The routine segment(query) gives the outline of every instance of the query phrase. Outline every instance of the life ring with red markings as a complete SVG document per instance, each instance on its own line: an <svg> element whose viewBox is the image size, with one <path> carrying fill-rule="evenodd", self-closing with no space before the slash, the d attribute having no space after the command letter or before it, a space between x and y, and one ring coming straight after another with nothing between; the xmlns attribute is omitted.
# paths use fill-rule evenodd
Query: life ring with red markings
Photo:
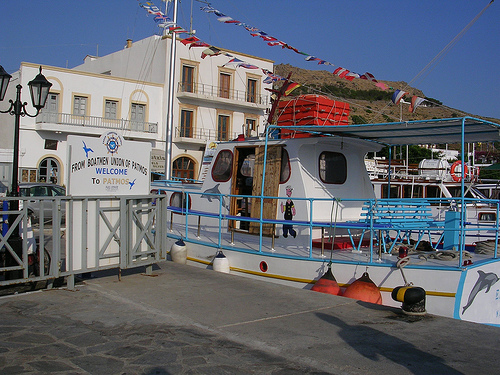
<svg viewBox="0 0 500 375"><path fill-rule="evenodd" d="M454 181L459 182L462 180L463 176L467 176L468 172L468 168L467 165L463 164L463 169L462 166L462 162L460 161L455 161L451 167L451 171L450 172L451 176ZM456 169L460 166L460 170L456 172Z"/></svg>

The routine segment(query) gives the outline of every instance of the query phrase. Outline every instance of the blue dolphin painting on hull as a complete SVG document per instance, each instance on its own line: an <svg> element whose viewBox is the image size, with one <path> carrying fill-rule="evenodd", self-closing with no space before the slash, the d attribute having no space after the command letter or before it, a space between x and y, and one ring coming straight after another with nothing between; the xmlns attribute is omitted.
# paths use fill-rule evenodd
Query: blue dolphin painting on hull
<svg viewBox="0 0 500 375"><path fill-rule="evenodd" d="M200 198L203 198L208 199L209 202L212 202L212 199L217 200L219 200L224 208L229 209L226 204L225 198L221 194L220 190L219 189L220 184L216 184L215 186L204 191Z"/></svg>
<svg viewBox="0 0 500 375"><path fill-rule="evenodd" d="M494 273L486 273L480 270L478 270L479 277L471 291L469 295L467 304L463 308L462 314L470 307L474 300L476 296L481 290L486 289L485 294L489 292L492 285L496 283L500 278Z"/></svg>

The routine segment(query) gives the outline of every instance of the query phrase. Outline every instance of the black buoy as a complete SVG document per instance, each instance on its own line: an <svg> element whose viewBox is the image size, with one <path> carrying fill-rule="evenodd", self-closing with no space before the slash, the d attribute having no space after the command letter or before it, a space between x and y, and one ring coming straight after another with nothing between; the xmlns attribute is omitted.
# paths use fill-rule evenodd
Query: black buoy
<svg viewBox="0 0 500 375"><path fill-rule="evenodd" d="M393 289L391 295L393 300L397 301L402 302L402 311L407 314L412 315L422 315L426 314L425 305L426 292L423 288L414 286L401 286Z"/></svg>

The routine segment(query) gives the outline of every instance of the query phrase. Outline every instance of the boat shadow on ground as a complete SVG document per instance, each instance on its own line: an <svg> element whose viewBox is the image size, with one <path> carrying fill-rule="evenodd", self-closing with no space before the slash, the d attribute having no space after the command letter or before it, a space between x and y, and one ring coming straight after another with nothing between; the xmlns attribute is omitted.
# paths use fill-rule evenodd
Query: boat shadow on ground
<svg viewBox="0 0 500 375"><path fill-rule="evenodd" d="M370 327L371 321L367 320L358 324L350 324L336 316L318 312L315 315L322 320L339 328L338 336L360 354L369 360L378 362L383 357L406 368L410 372L417 375L426 375L430 373L439 374L462 374L462 373L446 364L444 359L436 355L421 350L413 344L394 336ZM405 320L410 322L425 319L433 319L429 316L415 317L404 317L404 313L398 312L394 308L394 315L391 319ZM357 302L362 306L374 309L387 310L387 306L382 306L361 302Z"/></svg>

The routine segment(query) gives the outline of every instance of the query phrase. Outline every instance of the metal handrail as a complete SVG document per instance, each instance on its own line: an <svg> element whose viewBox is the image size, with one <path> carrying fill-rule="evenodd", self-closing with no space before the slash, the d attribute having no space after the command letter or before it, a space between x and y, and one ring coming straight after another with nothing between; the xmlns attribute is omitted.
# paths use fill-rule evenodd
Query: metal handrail
<svg viewBox="0 0 500 375"><path fill-rule="evenodd" d="M256 93L249 93L248 91L229 89L222 88L217 86L199 83L185 83L179 82L178 87L178 93L190 93L225 99L229 99L242 102L253 103L263 105L269 105L270 103L268 95L263 95Z"/></svg>
<svg viewBox="0 0 500 375"><path fill-rule="evenodd" d="M238 134L237 132L233 132L232 134L228 134L228 139L224 140L225 139L219 139L218 133L216 129L199 128L188 132L181 127L177 125L174 129L174 138L180 138L180 137L197 139L202 140L220 141L224 141L233 139L237 138Z"/></svg>
<svg viewBox="0 0 500 375"><path fill-rule="evenodd" d="M158 133L158 123L154 123L141 121L137 121L125 119L113 119L94 116L77 115L64 113L41 112L36 119L36 123L51 123L61 125L69 125L87 127L135 131L149 133Z"/></svg>

